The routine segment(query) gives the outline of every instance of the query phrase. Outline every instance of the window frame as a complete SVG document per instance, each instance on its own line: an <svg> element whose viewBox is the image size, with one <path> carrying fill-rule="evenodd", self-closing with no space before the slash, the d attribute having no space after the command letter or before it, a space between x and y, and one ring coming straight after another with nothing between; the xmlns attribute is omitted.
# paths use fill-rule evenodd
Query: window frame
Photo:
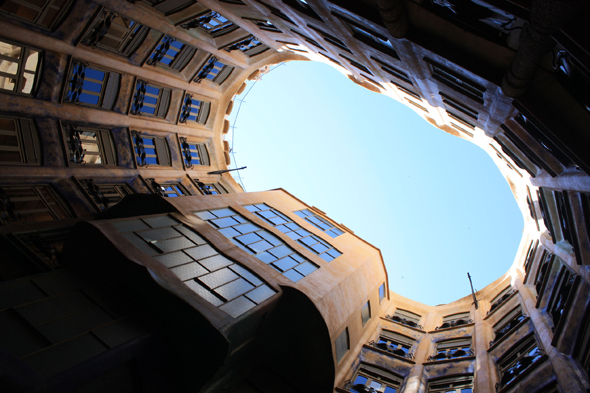
<svg viewBox="0 0 590 393"><path fill-rule="evenodd" d="M370 301L369 299L361 308L361 317L362 327L365 327L366 325L370 320L372 316L371 313Z"/></svg>
<svg viewBox="0 0 590 393"><path fill-rule="evenodd" d="M32 119L8 116L0 116L0 127L3 121L12 122L14 130L8 130L0 129L0 135L8 138L13 137L16 143L16 146L10 144L7 138L6 144L0 146L0 152L18 152L21 161L0 161L0 165L42 165L42 152L36 122Z"/></svg>
<svg viewBox="0 0 590 393"><path fill-rule="evenodd" d="M121 74L94 66L79 60L72 60L69 67L67 80L65 86L63 98L63 102L103 109L112 110L117 101L121 80ZM78 97L84 94L98 97L98 102L94 104L82 101L79 98L75 99L70 99L70 94L74 94L74 87L78 90ZM87 77L86 72L87 68L104 74L103 81ZM87 81L101 86L99 92L84 89L83 83ZM81 66L83 69L79 71Z"/></svg>
<svg viewBox="0 0 590 393"><path fill-rule="evenodd" d="M473 323L473 320L470 318L471 316L470 310L466 312L461 312L448 315L443 317L442 324L435 329L437 330L451 328L462 326Z"/></svg>
<svg viewBox="0 0 590 393"><path fill-rule="evenodd" d="M496 362L499 377L499 381L496 385L497 392L509 386L512 386L526 376L530 371L547 358L542 349L533 332L516 343L501 356ZM534 352L536 348L537 354L529 364L517 374L510 379L506 378L512 374L511 370L522 365L522 359L533 357L530 354ZM504 374L507 372L511 374Z"/></svg>
<svg viewBox="0 0 590 393"><path fill-rule="evenodd" d="M475 356L472 347L473 343L471 335L470 337L465 337L441 340L437 341L435 344L435 354L428 357L428 361L436 362L434 361L457 360L461 360L467 357Z"/></svg>
<svg viewBox="0 0 590 393"><path fill-rule="evenodd" d="M430 65L432 77L439 82L448 87L479 103L484 104L485 94L487 90L484 86L482 86L475 82L470 80L465 77L446 67L430 59L425 57L424 61Z"/></svg>
<svg viewBox="0 0 590 393"><path fill-rule="evenodd" d="M180 106L180 112L178 122L180 124L197 124L204 125L207 121L210 113L211 103L206 101L193 99L194 95L190 93L186 92L183 98L182 104Z"/></svg>
<svg viewBox="0 0 590 393"><path fill-rule="evenodd" d="M344 231L338 226L329 221L328 219L323 217L309 209L302 209L300 210L294 211L294 213L318 229L321 230L333 238L335 238L346 233L346 231ZM319 221L329 228L325 229L308 217L312 217ZM333 232L335 229L342 233ZM310 214L306 214L307 211Z"/></svg>
<svg viewBox="0 0 590 393"><path fill-rule="evenodd" d="M197 29L207 34L214 39L230 33L240 28L237 24L227 18L216 11L208 9L185 20L177 24L182 28L188 30L193 29ZM211 20L213 20L219 25L210 25ZM222 17L225 21L218 19Z"/></svg>
<svg viewBox="0 0 590 393"><path fill-rule="evenodd" d="M134 160L136 168L143 167L159 166L164 167L171 167L172 165L170 151L167 139L166 137L157 136L149 134L144 134L140 131L130 131L130 138L132 143L133 149ZM147 145L149 150L153 150L154 154L149 153L145 152L145 158L142 159L142 155L145 150L145 139L151 139L153 144ZM155 158L158 163L149 163L145 160L148 158ZM136 138L141 138L141 144L138 144L138 140Z"/></svg>
<svg viewBox="0 0 590 393"><path fill-rule="evenodd" d="M126 57L132 56L146 38L150 28L126 17L121 16L114 12L103 8L92 23L81 41L83 45L93 48L97 48L122 55ZM108 45L103 42L106 37L118 43L116 46ZM109 26L108 30L104 33L100 31L108 21ZM120 38L112 34L113 31L118 31L123 33ZM113 23L120 18L123 23Z"/></svg>
<svg viewBox="0 0 590 393"><path fill-rule="evenodd" d="M81 179L73 178L81 189L87 198L99 213L119 203L124 197L135 193L131 187L126 183L95 183L93 178L86 179L86 178ZM112 200L114 197L115 201Z"/></svg>
<svg viewBox="0 0 590 393"><path fill-rule="evenodd" d="M205 61L199 69L196 74L192 79L193 82L199 83L204 80L207 80L218 85L223 84L229 77L232 73L234 71L235 67L220 61L220 59L213 55L210 55ZM217 64L221 64L221 67L217 65ZM216 72L212 71L216 70Z"/></svg>
<svg viewBox="0 0 590 393"><path fill-rule="evenodd" d="M416 314L410 311L398 308L397 308L392 316L386 314L386 318L398 323L414 328L421 330L423 330L423 326L418 323L422 320L422 315Z"/></svg>
<svg viewBox="0 0 590 393"><path fill-rule="evenodd" d="M2 87L0 89L1 92L31 97L35 97L40 84L41 74L44 64L44 51L35 47L18 43L14 41L0 38L0 42L8 45L20 48L19 58L16 58L0 54L0 65L2 60L8 62L17 64L16 74L10 74L4 71L0 72L0 77L9 78L12 80L17 79L12 90ZM37 62L34 71L26 69L27 63L31 55L32 51L37 53ZM29 93L21 92L26 87L26 83L25 74L31 74L35 76Z"/></svg>
<svg viewBox="0 0 590 393"><path fill-rule="evenodd" d="M172 90L138 78L135 83L135 86L133 90L129 112L130 115L139 116L147 116L149 117L165 119L170 109ZM154 103L145 103L146 96L157 101ZM149 111L143 111L144 107L154 108L154 113L150 113ZM157 95L152 92L148 92L148 88L157 89L158 93Z"/></svg>
<svg viewBox="0 0 590 393"><path fill-rule="evenodd" d="M489 342L490 348L503 340L507 337L511 335L521 324L524 320L528 318L526 314L524 314L522 307L520 304L515 307L506 313L499 321L494 324L492 328L494 332L494 339Z"/></svg>
<svg viewBox="0 0 590 393"><path fill-rule="evenodd" d="M346 382L345 389L352 391L361 391L380 393L394 393L399 392L404 379L403 377L389 371L383 370L375 366L362 362L353 378ZM366 380L362 383L357 383L357 382L362 382L362 378Z"/></svg>
<svg viewBox="0 0 590 393"><path fill-rule="evenodd" d="M412 350L416 341L415 339L393 331L382 329L376 341L370 341L369 345L397 356L411 360L415 357Z"/></svg>
<svg viewBox="0 0 590 393"><path fill-rule="evenodd" d="M153 66L160 66L180 72L188 65L198 50L197 48L173 37L166 34L160 40L146 61L146 64ZM174 43L179 43L183 45L179 48L173 46ZM169 59L169 64L165 63L163 59ZM170 52L175 52L175 54L171 56Z"/></svg>
<svg viewBox="0 0 590 393"><path fill-rule="evenodd" d="M2 184L0 187L0 194L4 194L8 197L9 203L15 204L11 211L18 213L13 217L10 211L4 210L0 211L0 225L8 225L26 218L25 222L29 222L29 217L34 217L40 214L48 214L52 218L30 221L34 222L50 221L63 219L71 217L70 209L53 188L50 184L36 185L22 185ZM39 208L27 209L17 209L16 203L23 202L28 204L37 200L43 205L43 209ZM23 193L28 193L34 196L10 196L7 190Z"/></svg>
<svg viewBox="0 0 590 393"><path fill-rule="evenodd" d="M350 339L349 334L348 327L345 328L338 336L335 340L334 347L335 348L336 362L337 364L341 362L350 349Z"/></svg>
<svg viewBox="0 0 590 393"><path fill-rule="evenodd" d="M366 27L355 21L353 21L338 13L333 11L332 14L346 24L349 29L352 33L352 36L359 41L377 50L381 53L388 55L398 60L400 59L398 54L391 40L385 36L371 29Z"/></svg>
<svg viewBox="0 0 590 393"><path fill-rule="evenodd" d="M116 146L110 130L91 127L85 127L67 123L61 123L66 151L68 166L75 165L89 165L118 166L118 160ZM99 156L101 163L89 163L83 160L86 155ZM94 133L94 140L85 138L82 140L80 133ZM84 149L84 145L97 145L96 151L92 150L88 152ZM78 133L79 136L74 135Z"/></svg>
<svg viewBox="0 0 590 393"><path fill-rule="evenodd" d="M39 13L33 20L27 19L16 14L0 10L0 13L7 15L11 18L14 18L29 23L47 30L53 31L61 24L71 7L73 0L66 0L62 6L56 6L51 3L59 0L46 0L46 3L40 7L33 4L28 8L35 10L35 8L39 8ZM48 14L48 8L56 8L59 10L51 22L46 26L39 23L43 16ZM11 0L11 2L18 4L22 6L28 1L26 0L19 0L17 1Z"/></svg>
<svg viewBox="0 0 590 393"><path fill-rule="evenodd" d="M465 390L470 389L472 393L474 388L473 379L473 375L469 374L470 375L457 375L449 377L436 378L428 381L427 393L461 393ZM444 386L438 386L442 384Z"/></svg>
<svg viewBox="0 0 590 393"><path fill-rule="evenodd" d="M183 162L185 169L193 168L194 165L205 166L210 166L210 159L206 143L197 142L183 136L179 136L178 139L180 149L182 153L183 158ZM193 163L193 159L195 157L198 159L199 163ZM192 154L196 152L196 156Z"/></svg>

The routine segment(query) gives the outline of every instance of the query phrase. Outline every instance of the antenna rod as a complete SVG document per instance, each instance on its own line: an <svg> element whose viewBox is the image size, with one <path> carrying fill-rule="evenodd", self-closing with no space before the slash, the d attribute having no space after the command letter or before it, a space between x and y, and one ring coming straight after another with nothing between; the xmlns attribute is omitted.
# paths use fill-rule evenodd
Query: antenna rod
<svg viewBox="0 0 590 393"><path fill-rule="evenodd" d="M222 174L228 172L240 170L247 168L245 165L244 167L231 169L221 170L209 172L206 174Z"/></svg>
<svg viewBox="0 0 590 393"><path fill-rule="evenodd" d="M469 275L469 271L467 274L470 282L472 294L474 302L473 303L475 304L475 308L478 309L478 302L475 295L473 288L473 286L470 274Z"/></svg>

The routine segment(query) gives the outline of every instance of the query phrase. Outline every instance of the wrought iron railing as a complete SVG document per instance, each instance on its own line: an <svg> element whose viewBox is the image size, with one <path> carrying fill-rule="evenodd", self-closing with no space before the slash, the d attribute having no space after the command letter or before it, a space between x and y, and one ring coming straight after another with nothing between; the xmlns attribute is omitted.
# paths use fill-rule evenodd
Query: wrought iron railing
<svg viewBox="0 0 590 393"><path fill-rule="evenodd" d="M85 151L86 151L83 147L79 131L75 128L77 127L71 125L69 128L69 137L68 142L69 148L71 152L69 162L77 164L84 164Z"/></svg>
<svg viewBox="0 0 590 393"><path fill-rule="evenodd" d="M131 133L134 141L136 152L137 160L137 164L140 166L147 166L146 157L146 153L145 148L143 142L142 133L139 131L132 131Z"/></svg>
<svg viewBox="0 0 590 393"><path fill-rule="evenodd" d="M257 41L257 40L254 36L250 36L229 46L223 49L228 52L230 52L235 50L239 50L243 52L249 49L250 49L250 45L253 41Z"/></svg>
<svg viewBox="0 0 590 393"><path fill-rule="evenodd" d="M489 311L487 311L486 315L488 315L497 308L515 292L514 290L510 290L510 291L503 295L502 297L492 304Z"/></svg>
<svg viewBox="0 0 590 393"><path fill-rule="evenodd" d="M99 187L95 184L93 179L84 179L80 181L86 188L90 196L94 198L97 203L103 205L103 209L109 208L109 200L101 191Z"/></svg>
<svg viewBox="0 0 590 393"><path fill-rule="evenodd" d="M394 346L390 345L386 343L374 342L376 341L372 340L367 344L375 348L386 351L397 356L405 358L413 361L414 355L412 352L407 352L401 349L397 348L394 349Z"/></svg>
<svg viewBox="0 0 590 393"><path fill-rule="evenodd" d="M450 350L446 352L441 352L435 355L429 356L427 360L430 361L439 361L444 360L455 359L470 356L474 356L474 351L470 348L466 350L461 348L454 350Z"/></svg>
<svg viewBox="0 0 590 393"><path fill-rule="evenodd" d="M198 74L194 81L199 84L203 79L206 79L209 74L213 69L215 67L215 63L219 60L214 56L210 58L208 63L204 66Z"/></svg>
<svg viewBox="0 0 590 393"><path fill-rule="evenodd" d="M192 104L193 100L192 99L193 95L186 92L184 102L182 108L181 114L179 119L179 123L186 123L188 119L191 114Z"/></svg>
<svg viewBox="0 0 590 393"><path fill-rule="evenodd" d="M455 327L473 323L473 319L459 319L452 321L448 322L444 322L441 326L435 328L437 329L434 330L438 330L442 329Z"/></svg>
<svg viewBox="0 0 590 393"><path fill-rule="evenodd" d="M146 62L148 65L155 66L162 60L170 48L171 44L177 41L173 37L169 36L165 36L161 43L156 49L153 55Z"/></svg>
<svg viewBox="0 0 590 393"><path fill-rule="evenodd" d="M181 24L180 27L188 30L188 29L200 27L209 30L204 26L208 23L214 18L219 18L220 16L217 12L213 11L211 11L199 17L186 22Z"/></svg>
<svg viewBox="0 0 590 393"><path fill-rule="evenodd" d="M520 359L513 364L509 367L505 369L501 372L500 381L495 385L496 391L500 390L510 383L523 373L530 367L535 363L540 360L543 355L543 351L536 346Z"/></svg>
<svg viewBox="0 0 590 393"><path fill-rule="evenodd" d="M501 340L504 336L508 335L512 330L513 329L524 320L527 316L523 314L522 314L517 317L513 319L505 326L495 334L495 338L488 343L490 347Z"/></svg>
<svg viewBox="0 0 590 393"><path fill-rule="evenodd" d="M114 18L115 18L119 15L114 12L108 11L103 14L101 21L96 24L92 29L91 33L89 34L87 38L82 41L82 44L95 48L100 41L105 37L109 29Z"/></svg>
<svg viewBox="0 0 590 393"><path fill-rule="evenodd" d="M394 315L395 316L391 316L388 314L384 317L395 322L397 322L405 325L411 327L416 328L422 330L424 330L423 326L413 321Z"/></svg>
<svg viewBox="0 0 590 393"><path fill-rule="evenodd" d="M190 145L185 137L181 137L179 138L181 145L182 150L185 160L185 164L187 169L193 167L192 160L192 154L190 149Z"/></svg>
<svg viewBox="0 0 590 393"><path fill-rule="evenodd" d="M147 89L147 82L141 79L137 81L136 91L130 113L133 115L141 114L141 110L143 106Z"/></svg>

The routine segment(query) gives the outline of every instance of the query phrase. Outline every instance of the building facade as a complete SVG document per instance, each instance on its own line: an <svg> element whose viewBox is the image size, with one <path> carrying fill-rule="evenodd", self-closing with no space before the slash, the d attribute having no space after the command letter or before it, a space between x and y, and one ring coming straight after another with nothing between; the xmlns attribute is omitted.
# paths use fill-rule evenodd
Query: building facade
<svg viewBox="0 0 590 393"><path fill-rule="evenodd" d="M0 232L3 254L0 265L1 386L8 391L76 391L331 392L586 392L590 387L590 280L586 266L590 263L590 49L588 24L589 1L325 0L41 0L8 0L0 3ZM426 306L390 291L380 251L356 236L354 232L282 190L246 194L225 170L231 165L228 135L234 97L274 64L298 60L322 61L335 67L353 82L403 103L441 130L476 144L490 155L509 184L526 221L522 240L510 271L481 291L446 305Z"/></svg>

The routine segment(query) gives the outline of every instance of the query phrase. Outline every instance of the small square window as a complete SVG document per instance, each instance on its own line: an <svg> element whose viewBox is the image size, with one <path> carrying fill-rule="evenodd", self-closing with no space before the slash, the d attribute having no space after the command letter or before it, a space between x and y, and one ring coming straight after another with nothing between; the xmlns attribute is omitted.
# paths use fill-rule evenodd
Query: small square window
<svg viewBox="0 0 590 393"><path fill-rule="evenodd" d="M261 42L255 37L251 35L235 42L222 49L228 52L238 50L242 52L246 55L250 57L260 54L268 50L270 48Z"/></svg>
<svg viewBox="0 0 590 393"><path fill-rule="evenodd" d="M348 327L346 327L342 333L338 336L335 342L335 347L336 353L337 363L339 363L350 348Z"/></svg>
<svg viewBox="0 0 590 393"><path fill-rule="evenodd" d="M156 182L156 180L152 178L145 179L152 189L154 193L164 197L177 197L189 195L191 194L188 191L181 183L177 182L161 182L163 183Z"/></svg>

